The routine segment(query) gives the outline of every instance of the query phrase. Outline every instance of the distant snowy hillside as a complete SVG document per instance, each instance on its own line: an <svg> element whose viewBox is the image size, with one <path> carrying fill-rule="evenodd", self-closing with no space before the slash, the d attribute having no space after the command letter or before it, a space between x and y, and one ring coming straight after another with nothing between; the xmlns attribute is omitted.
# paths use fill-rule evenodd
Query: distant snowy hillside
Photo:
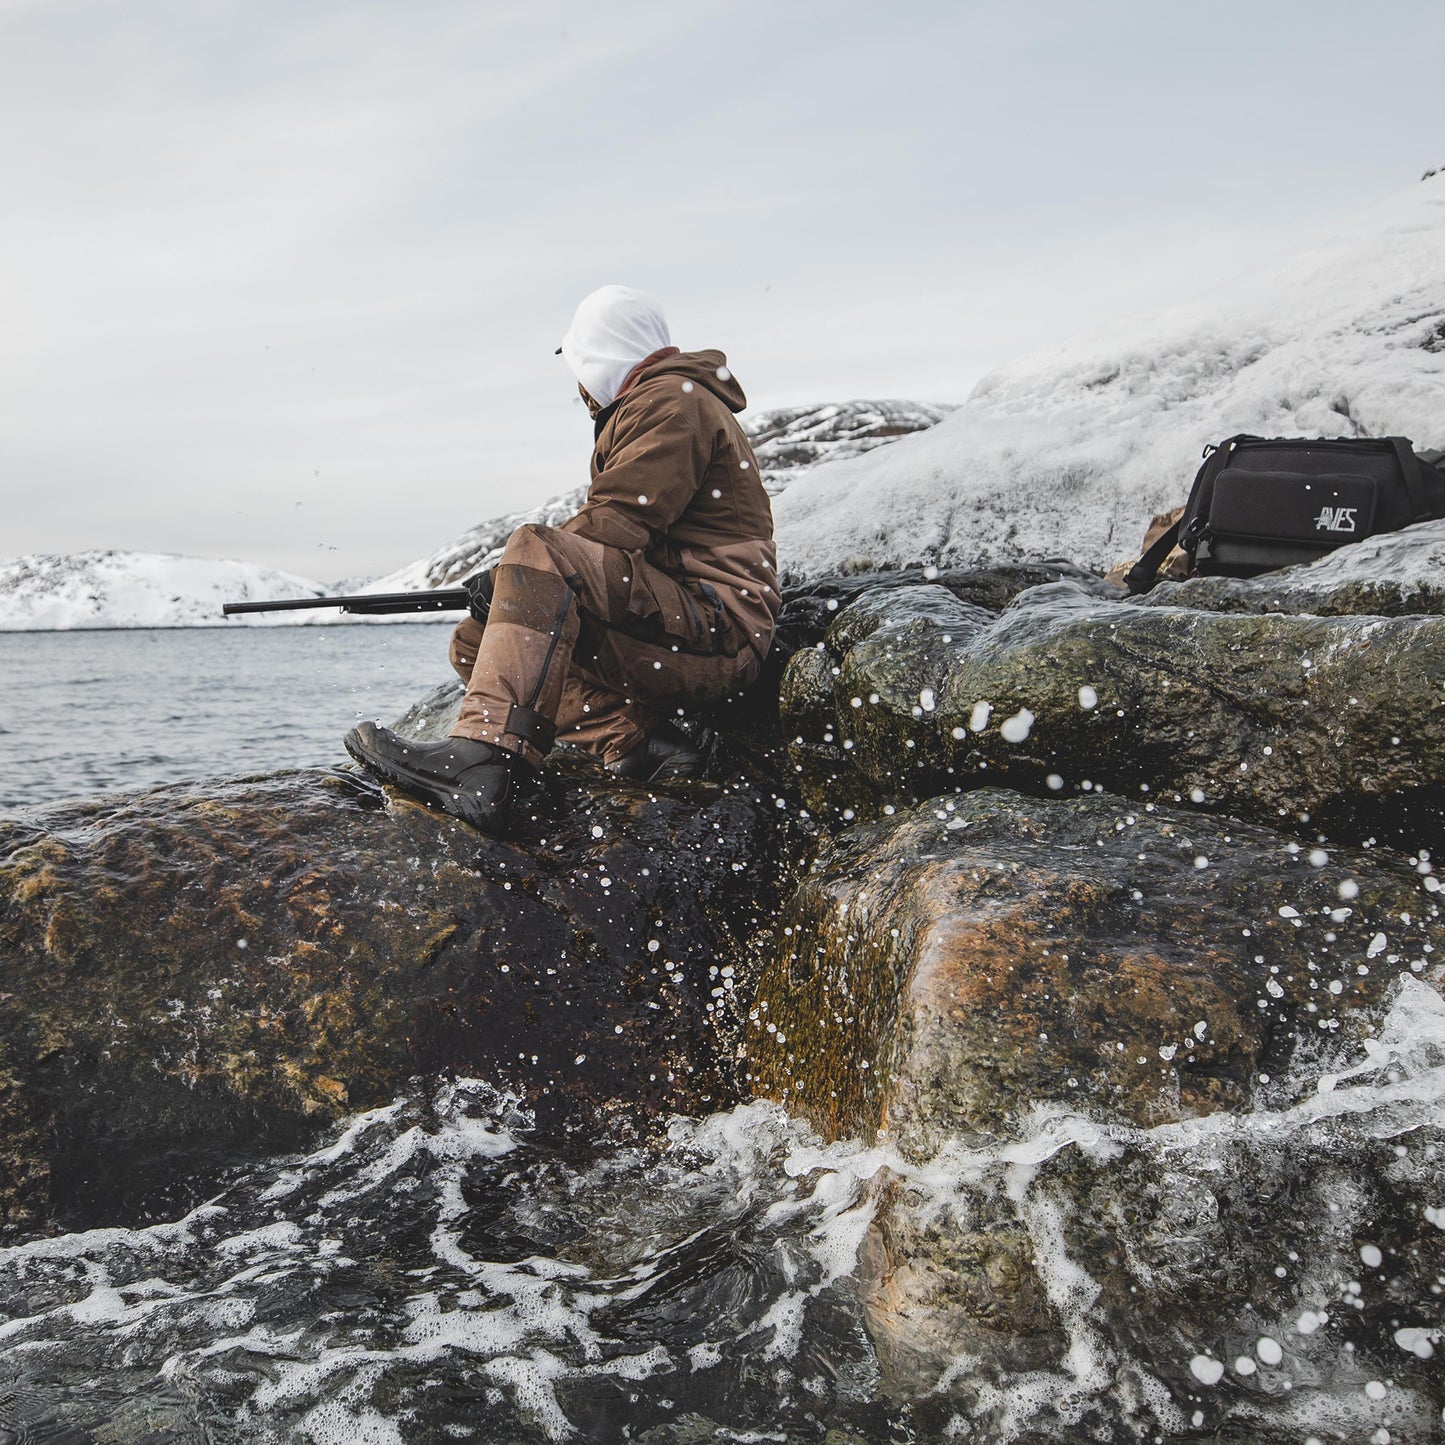
<svg viewBox="0 0 1445 1445"><path fill-rule="evenodd" d="M908 434L928 429L943 420L955 407L894 400L854 401L773 410L744 416L744 423L758 459L766 489L773 497L817 465L858 455L888 444Z"/></svg>
<svg viewBox="0 0 1445 1445"><path fill-rule="evenodd" d="M532 524L555 526L573 516L585 498L587 487L583 485L531 509L508 514L482 523L463 533L447 545L428 555L370 583L360 590L364 592L394 592L440 587L467 576L496 559L505 541L517 527Z"/></svg>
<svg viewBox="0 0 1445 1445"><path fill-rule="evenodd" d="M815 465L837 459L856 456L937 424L953 408L903 401L857 400L745 414L743 421L757 454L765 487L774 498ZM569 519L582 505L587 489L584 483L533 509L512 513L472 528L441 549L370 584L363 591L399 591L447 585L496 560L508 536L520 525L535 524L554 526Z"/></svg>
<svg viewBox="0 0 1445 1445"><path fill-rule="evenodd" d="M1205 443L1242 431L1270 435L1407 435L1423 448L1445 446L1445 175L1437 173L1364 214L1326 241L1184 305L1121 322L999 368L981 381L967 403L935 428L871 455L820 467L791 487L775 506L780 556L786 574L812 576L863 556L880 565L938 561L954 565L1057 556L1102 569L1135 551L1151 516L1183 501Z"/></svg>
<svg viewBox="0 0 1445 1445"><path fill-rule="evenodd" d="M424 589L444 585L495 559L510 532L525 523L559 524L575 513L586 495L585 484L537 507L483 523L440 550L381 579L327 587L312 580L255 564L160 554L100 551L63 555L38 554L0 562L0 632L223 625L234 626L312 625L361 622L383 625L436 620L435 614L409 614L365 619L330 610L276 613L225 619L221 611L223 602ZM937 422L948 409L896 401L862 401L760 413L751 422L765 485L774 496L817 462L861 453Z"/></svg>
<svg viewBox="0 0 1445 1445"><path fill-rule="evenodd" d="M64 555L39 554L0 562L0 631L40 631L214 625L255 625L253 618L224 620L221 609L226 601L327 595L328 589L305 577L246 562L133 552L95 551ZM272 614L269 623L315 620L316 614Z"/></svg>

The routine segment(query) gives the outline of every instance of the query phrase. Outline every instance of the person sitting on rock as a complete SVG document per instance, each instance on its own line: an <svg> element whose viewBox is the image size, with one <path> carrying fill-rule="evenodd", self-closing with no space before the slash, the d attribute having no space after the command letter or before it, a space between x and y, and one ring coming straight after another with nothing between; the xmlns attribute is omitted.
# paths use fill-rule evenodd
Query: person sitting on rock
<svg viewBox="0 0 1445 1445"><path fill-rule="evenodd" d="M369 772L491 834L504 834L518 787L536 771L557 737L600 757L613 774L639 781L687 778L702 772L705 757L667 717L679 704L720 699L755 680L769 647L780 604L770 506L749 441L735 417L747 401L720 351L683 352L673 345L659 304L632 288L610 284L583 299L559 348L596 423L589 493L578 514L559 527L526 524L512 533L495 568L468 579L473 614L453 632L450 660L467 686L457 723L443 742L419 743L367 722L347 734L346 748Z"/></svg>

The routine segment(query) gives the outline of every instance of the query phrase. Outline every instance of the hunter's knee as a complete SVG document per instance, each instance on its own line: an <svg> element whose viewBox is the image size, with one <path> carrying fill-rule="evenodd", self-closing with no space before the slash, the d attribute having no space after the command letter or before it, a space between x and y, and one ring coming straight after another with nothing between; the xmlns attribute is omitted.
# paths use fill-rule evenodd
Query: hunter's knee
<svg viewBox="0 0 1445 1445"><path fill-rule="evenodd" d="M545 566L559 555L560 549L557 539L562 535L558 529L540 524L526 524L515 529L508 538L500 564L524 565L534 567Z"/></svg>

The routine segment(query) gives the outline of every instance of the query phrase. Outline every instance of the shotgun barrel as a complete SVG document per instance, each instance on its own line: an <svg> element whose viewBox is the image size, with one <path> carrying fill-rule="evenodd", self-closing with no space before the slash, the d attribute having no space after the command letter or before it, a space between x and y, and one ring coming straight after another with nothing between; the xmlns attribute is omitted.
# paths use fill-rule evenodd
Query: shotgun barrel
<svg viewBox="0 0 1445 1445"><path fill-rule="evenodd" d="M250 613L331 608L358 615L377 615L419 612L463 611L469 608L469 595L465 587L404 592L227 603L223 605L223 614L227 616Z"/></svg>

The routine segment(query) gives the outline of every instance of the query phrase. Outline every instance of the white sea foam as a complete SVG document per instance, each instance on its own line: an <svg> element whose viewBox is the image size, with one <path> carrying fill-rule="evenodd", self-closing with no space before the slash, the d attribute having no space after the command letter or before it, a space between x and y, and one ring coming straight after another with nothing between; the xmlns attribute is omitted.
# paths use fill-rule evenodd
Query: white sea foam
<svg viewBox="0 0 1445 1445"><path fill-rule="evenodd" d="M519 1426L562 1441L576 1432L564 1402L583 1381L609 1376L656 1401L725 1374L736 1351L750 1352L754 1378L798 1378L816 1350L817 1309L847 1306L887 1180L927 1229L970 1228L978 1217L1010 1217L1021 1231L1062 1342L1052 1367L1011 1371L963 1352L940 1370L935 1393L969 1402L958 1420L987 1419L991 1438L1078 1428L1102 1414L1138 1430L1183 1431L1189 1421L1167 1373L1140 1358L1109 1317L1097 1268L1072 1245L1077 1222L1059 1171L1076 1159L1095 1171L1143 1169L1184 1213L1260 1155L1285 1159L1302 1147L1348 1151L1370 1141L1403 1142L1396 1187L1439 1179L1418 1141L1445 1126L1445 1002L1422 980L1404 978L1375 1038L1319 1092L1297 1077L1293 1104L1142 1129L1106 1123L1057 1107L1035 1109L1007 1138L981 1144L958 1140L929 1160L908 1160L890 1145L824 1144L775 1106L757 1102L698 1120L675 1120L663 1151L608 1150L583 1167L549 1163L502 1121L516 1105L466 1081L444 1090L424 1109L407 1100L357 1119L330 1145L268 1171L176 1224L39 1241L0 1252L0 1282L25 1280L45 1308L18 1312L0 1329L11 1355L83 1381L123 1358L204 1394L208 1382L249 1380L239 1414L244 1439L392 1441L403 1411L423 1409L422 1381L478 1371ZM1194 1356L1222 1370L1210 1400L1242 1422L1410 1435L1429 1403L1400 1381L1375 1401L1364 1386L1392 1376L1378 1363L1333 1370L1305 1403L1223 1388L1336 1358L1333 1321L1351 1309L1345 1283L1361 1276L1360 1246L1372 1242L1363 1183L1342 1176L1329 1187L1336 1214L1309 1240L1279 1243L1292 1283L1277 1314L1206 1325L1208 1336L1180 1343L1173 1375L1189 1374ZM695 1256L753 1272L738 1315L702 1312L664 1340L612 1335L617 1312L650 1311L674 1289L704 1288L686 1263ZM354 1328L354 1308L296 1307L336 1285L343 1300L366 1285L369 1230L408 1255L387 1269L407 1283L395 1305L373 1304L384 1330ZM548 1248L494 1253L474 1214L478 1198L506 1205L516 1226L546 1239L554 1217L577 1216ZM1403 1369L1440 1343L1427 1326L1406 1326L1386 1344ZM1149 1291L1154 1269L1125 1234L1119 1241L1139 1289ZM1258 1360L1256 1376L1228 1369L1240 1356Z"/></svg>

